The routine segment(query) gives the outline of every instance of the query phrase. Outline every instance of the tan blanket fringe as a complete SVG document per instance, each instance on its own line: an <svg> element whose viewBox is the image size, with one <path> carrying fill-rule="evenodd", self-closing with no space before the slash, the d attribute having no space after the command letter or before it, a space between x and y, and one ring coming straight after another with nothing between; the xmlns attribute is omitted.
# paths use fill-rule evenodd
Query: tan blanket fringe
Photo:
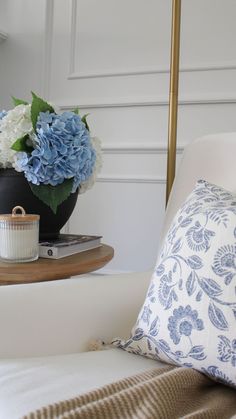
<svg viewBox="0 0 236 419"><path fill-rule="evenodd" d="M117 382L110 384L74 398L49 405L27 415L22 419L144 419L221 419L236 418L236 391L233 389L220 384L217 384L195 370L181 367L166 366L123 379Z"/></svg>

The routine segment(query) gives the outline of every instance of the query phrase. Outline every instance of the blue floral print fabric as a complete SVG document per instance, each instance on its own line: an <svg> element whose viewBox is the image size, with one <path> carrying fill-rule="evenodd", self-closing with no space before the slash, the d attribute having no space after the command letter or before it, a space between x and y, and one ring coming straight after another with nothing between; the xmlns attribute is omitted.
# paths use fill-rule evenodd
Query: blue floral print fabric
<svg viewBox="0 0 236 419"><path fill-rule="evenodd" d="M167 234L156 265L144 303L130 337L127 341L115 339L113 343L117 346L131 352L169 363L194 368L220 382L236 387L236 197L222 188L204 181L200 180L176 215Z"/></svg>

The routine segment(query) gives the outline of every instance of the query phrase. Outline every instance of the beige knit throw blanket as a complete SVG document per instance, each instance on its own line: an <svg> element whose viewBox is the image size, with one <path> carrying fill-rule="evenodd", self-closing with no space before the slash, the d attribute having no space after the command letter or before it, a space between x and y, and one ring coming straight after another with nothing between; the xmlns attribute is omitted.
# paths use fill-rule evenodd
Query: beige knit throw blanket
<svg viewBox="0 0 236 419"><path fill-rule="evenodd" d="M213 419L236 418L236 390L220 384L216 384L195 370L186 368L167 366L139 374L135 376L126 378L74 398L49 405L25 416L24 419L96 419L172 419L176 418L195 419Z"/></svg>

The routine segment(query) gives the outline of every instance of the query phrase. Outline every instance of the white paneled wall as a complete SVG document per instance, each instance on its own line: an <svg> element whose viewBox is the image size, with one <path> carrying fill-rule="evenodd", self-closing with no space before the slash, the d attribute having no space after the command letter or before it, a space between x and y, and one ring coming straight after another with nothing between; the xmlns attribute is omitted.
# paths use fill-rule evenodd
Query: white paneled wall
<svg viewBox="0 0 236 419"><path fill-rule="evenodd" d="M143 270L151 268L155 262L161 225L164 214L168 112L169 68L171 12L171 0L0 0L0 29L9 33L9 38L0 44L1 95L0 102L2 107L9 107L9 94L28 98L30 90L34 89L52 102L60 105L64 111L79 106L82 114L89 113L89 123L93 134L101 138L104 155L103 169L94 188L81 197L67 227L69 231L79 233L102 234L105 242L115 247L115 257L106 268L111 271ZM182 0L180 96L178 135L178 163L184 146L198 136L209 133L236 130L236 51L235 47L236 33L236 0Z"/></svg>
<svg viewBox="0 0 236 419"><path fill-rule="evenodd" d="M12 106L11 95L22 98L30 99L30 90L41 91L43 82L44 54L44 37L45 15L45 0L0 0L0 31L3 30L8 33L8 38L0 44L0 86L1 90L0 99L0 104L1 108L8 108Z"/></svg>

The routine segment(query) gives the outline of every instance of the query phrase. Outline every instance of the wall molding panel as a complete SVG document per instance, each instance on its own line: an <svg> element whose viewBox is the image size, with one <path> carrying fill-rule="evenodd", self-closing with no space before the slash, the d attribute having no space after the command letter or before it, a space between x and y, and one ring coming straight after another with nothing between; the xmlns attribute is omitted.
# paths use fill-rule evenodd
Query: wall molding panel
<svg viewBox="0 0 236 419"><path fill-rule="evenodd" d="M113 175L102 175L97 178L96 182L109 183L128 183L149 184L165 184L167 180L163 177L149 176L143 176L135 175L137 176L131 175L127 176Z"/></svg>
<svg viewBox="0 0 236 419"><path fill-rule="evenodd" d="M69 73L66 80L71 80L97 78L117 77L136 76L150 75L169 74L171 68L167 65L159 66L149 66L134 68L126 68L116 71L108 70L80 72L82 71L76 71L75 67L76 59L76 48L78 48L77 42L78 33L77 14L78 4L79 0L71 0L71 19L70 36ZM228 61L222 60L218 62L193 63L181 66L179 70L182 73L220 71L225 71L236 70L236 61Z"/></svg>
<svg viewBox="0 0 236 419"><path fill-rule="evenodd" d="M42 82L42 95L47 98L49 97L50 91L51 64L51 58L53 34L54 9L54 0L47 0L45 10L45 17L44 40L44 52L43 59Z"/></svg>
<svg viewBox="0 0 236 419"><path fill-rule="evenodd" d="M61 104L60 107L63 110L70 110L78 107L82 109L114 108L127 107L166 106L169 106L169 100L164 98L156 99L152 98L132 100L129 98L125 98L122 100L116 100L114 99L110 100L106 100L105 98L98 101L94 100L91 102L86 103L84 102L72 104ZM179 106L192 105L213 105L232 104L236 104L236 96L222 95L210 95L207 97L180 97L179 102Z"/></svg>
<svg viewBox="0 0 236 419"><path fill-rule="evenodd" d="M116 72L114 71L90 72L82 73L84 72L74 72L75 64L74 66L75 58L75 51L70 53L70 63L71 61L70 69L70 73L67 78L70 80L96 78L116 77L131 76L148 75L169 74L170 70L169 67L149 67L132 69L130 68L120 70ZM203 65L198 64L194 65L184 66L180 68L180 73L200 72L221 71L225 71L236 70L236 63L232 62L233 63L225 62L219 63L211 63ZM74 34L71 37L71 52L73 47L75 49L75 33L76 29L74 24L71 31ZM76 0L73 0L74 4ZM74 21L74 16L72 18Z"/></svg>
<svg viewBox="0 0 236 419"><path fill-rule="evenodd" d="M8 38L8 34L5 32L1 30L0 31L0 43L4 41Z"/></svg>
<svg viewBox="0 0 236 419"><path fill-rule="evenodd" d="M72 74L75 72L75 65L76 45L76 40L77 20L77 0L71 0L71 19L70 38L70 51L69 58L69 73Z"/></svg>
<svg viewBox="0 0 236 419"><path fill-rule="evenodd" d="M112 144L108 144L108 143L102 146L102 150L104 154L142 154L140 155L147 154L166 154L168 149L167 146L163 145L158 145L155 143L144 144L146 143L144 141L143 144L138 144L126 143L118 142L120 143ZM180 145L178 146L177 147L177 154L181 154L183 151L185 146L184 145Z"/></svg>

